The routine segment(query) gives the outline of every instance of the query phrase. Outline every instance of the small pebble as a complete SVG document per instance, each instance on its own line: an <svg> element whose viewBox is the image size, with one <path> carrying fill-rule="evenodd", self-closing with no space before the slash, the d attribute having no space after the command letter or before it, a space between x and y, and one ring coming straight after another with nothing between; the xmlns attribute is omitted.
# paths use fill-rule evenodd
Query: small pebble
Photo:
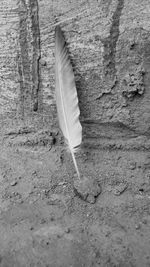
<svg viewBox="0 0 150 267"><path fill-rule="evenodd" d="M112 191L112 186L110 184L107 188L107 191L110 192Z"/></svg>
<svg viewBox="0 0 150 267"><path fill-rule="evenodd" d="M40 62L41 66L46 66L47 64L47 62L45 60L41 59L40 58Z"/></svg>
<svg viewBox="0 0 150 267"><path fill-rule="evenodd" d="M135 229L137 230L140 229L140 224L136 224L138 225L135 225Z"/></svg>
<svg viewBox="0 0 150 267"><path fill-rule="evenodd" d="M143 224L147 224L147 219L143 219L142 222Z"/></svg>
<svg viewBox="0 0 150 267"><path fill-rule="evenodd" d="M12 181L10 185L12 186L16 186L18 182L16 181Z"/></svg>
<svg viewBox="0 0 150 267"><path fill-rule="evenodd" d="M67 184L68 183L64 181L59 183L58 182L58 186L66 186Z"/></svg>
<svg viewBox="0 0 150 267"><path fill-rule="evenodd" d="M123 183L120 183L120 184L114 187L113 191L114 195L119 196L120 195L127 189L128 185Z"/></svg>
<svg viewBox="0 0 150 267"><path fill-rule="evenodd" d="M70 228L66 228L65 231L65 233L70 233Z"/></svg>
<svg viewBox="0 0 150 267"><path fill-rule="evenodd" d="M40 224L42 224L46 223L46 220L43 218L42 217Z"/></svg>
<svg viewBox="0 0 150 267"><path fill-rule="evenodd" d="M94 204L96 201L96 197L92 195L89 194L87 197L86 201L89 203Z"/></svg>
<svg viewBox="0 0 150 267"><path fill-rule="evenodd" d="M130 161L129 164L128 168L131 170L135 170L136 168L136 162L132 161Z"/></svg>
<svg viewBox="0 0 150 267"><path fill-rule="evenodd" d="M22 204L24 202L23 199L18 199L16 202L20 204Z"/></svg>

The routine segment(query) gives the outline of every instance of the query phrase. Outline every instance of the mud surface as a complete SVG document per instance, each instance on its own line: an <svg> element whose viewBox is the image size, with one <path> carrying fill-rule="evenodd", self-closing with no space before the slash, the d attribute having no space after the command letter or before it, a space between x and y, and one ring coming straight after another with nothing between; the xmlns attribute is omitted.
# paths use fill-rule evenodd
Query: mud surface
<svg viewBox="0 0 150 267"><path fill-rule="evenodd" d="M93 204L80 198L74 191L75 172L71 158L65 147L54 135L50 130L33 133L28 129L16 132L11 131L3 137L0 147L0 258L0 266L7 267L26 267L30 266L53 267L68 267L127 266L150 266L150 152L145 149L128 149L108 147L108 140L102 141L103 145L107 142L107 146L102 148L92 148L87 145L83 146L77 156L79 167L82 174L99 183L101 187L101 192Z"/></svg>

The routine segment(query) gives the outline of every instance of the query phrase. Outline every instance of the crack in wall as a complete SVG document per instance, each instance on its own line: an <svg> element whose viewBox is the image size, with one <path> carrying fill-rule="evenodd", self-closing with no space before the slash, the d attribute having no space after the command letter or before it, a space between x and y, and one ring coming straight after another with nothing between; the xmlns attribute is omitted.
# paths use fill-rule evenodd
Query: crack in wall
<svg viewBox="0 0 150 267"><path fill-rule="evenodd" d="M40 78L39 71L39 60L41 55L40 50L40 34L39 23L38 8L38 4L37 0L30 0L30 4L31 20L31 27L33 40L32 42L33 48L32 67L32 92L33 106L33 110L36 111L38 110L38 101L39 83Z"/></svg>
<svg viewBox="0 0 150 267"><path fill-rule="evenodd" d="M20 112L22 117L24 117L24 111L26 96L29 87L30 75L30 62L28 50L27 31L27 7L25 1L26 0L23 0L19 1L19 38L20 48L18 54L18 69L20 84Z"/></svg>
<svg viewBox="0 0 150 267"><path fill-rule="evenodd" d="M39 27L38 6L38 0L28 0L30 1L23 0L19 0L19 17L20 21L19 30L19 40L20 46L18 56L18 71L20 79L20 111L23 117L26 112L34 111L38 111L38 97L40 78L39 70L40 48L40 31Z"/></svg>
<svg viewBox="0 0 150 267"><path fill-rule="evenodd" d="M104 48L104 54L103 58L104 62L104 70L105 76L108 76L112 78L112 80L115 76L116 72L115 62L116 46L118 40L119 34L119 27L121 14L124 7L124 0L118 0L117 8L116 9L112 17L112 24L110 29L110 33L108 37L102 40L101 40L103 44Z"/></svg>

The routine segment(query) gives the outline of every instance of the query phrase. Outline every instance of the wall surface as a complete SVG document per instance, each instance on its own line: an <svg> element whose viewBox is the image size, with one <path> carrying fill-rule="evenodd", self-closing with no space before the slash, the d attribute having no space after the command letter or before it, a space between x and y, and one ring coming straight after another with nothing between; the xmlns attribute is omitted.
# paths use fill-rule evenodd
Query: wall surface
<svg viewBox="0 0 150 267"><path fill-rule="evenodd" d="M148 134L150 126L150 107L149 103L150 99L150 2L146 0L141 1L137 0L132 1L126 0L97 0L89 1L58 0L54 1L46 0L0 0L0 23L1 27L0 58L0 118L1 130L11 125L30 124L40 127L45 127L49 124L55 124L57 121L55 101L54 68L54 32L56 24L60 24L65 36L73 65L78 93L81 113L81 120L91 122L96 125L100 123L119 123L128 127L139 134Z"/></svg>

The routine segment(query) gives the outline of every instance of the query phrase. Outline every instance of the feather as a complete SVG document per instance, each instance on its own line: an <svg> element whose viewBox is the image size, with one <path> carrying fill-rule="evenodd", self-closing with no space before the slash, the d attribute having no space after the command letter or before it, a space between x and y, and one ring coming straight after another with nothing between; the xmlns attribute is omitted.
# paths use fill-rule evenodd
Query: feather
<svg viewBox="0 0 150 267"><path fill-rule="evenodd" d="M79 110L77 92L75 84L75 80L73 71L70 60L69 61L68 53L64 37L62 31L58 25L55 30L55 71L56 79L55 83L56 97L56 101L58 117L60 127L70 151L72 156L76 171L79 178L80 178L80 175L75 157L75 152L77 147L81 144L82 140L82 127L79 120L80 111Z"/></svg>

